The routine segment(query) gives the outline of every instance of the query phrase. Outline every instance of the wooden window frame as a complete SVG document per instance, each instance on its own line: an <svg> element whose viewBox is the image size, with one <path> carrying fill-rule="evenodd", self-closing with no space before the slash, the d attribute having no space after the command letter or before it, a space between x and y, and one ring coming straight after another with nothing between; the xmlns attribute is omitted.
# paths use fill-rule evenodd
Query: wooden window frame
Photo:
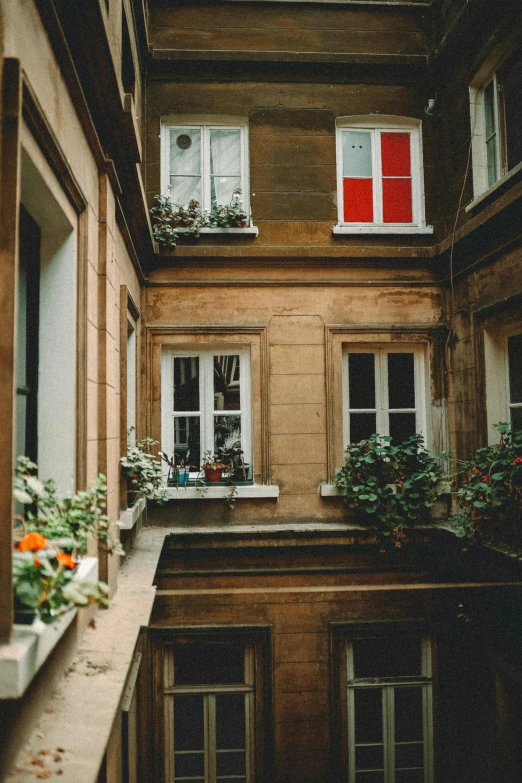
<svg viewBox="0 0 522 783"><path fill-rule="evenodd" d="M161 192L166 195L170 193L170 133L173 128L182 128L201 131L201 175L201 194L200 207L206 211L211 211L210 182L210 131L215 130L238 130L240 134L240 164L241 196L246 214L250 214L249 156L248 141L248 119L240 117L201 116L192 116L183 115L176 117L176 115L162 118L161 125Z"/></svg>
<svg viewBox="0 0 522 783"><path fill-rule="evenodd" d="M337 182L338 223L333 230L334 234L364 234L375 233L394 234L417 233L433 233L433 227L425 224L424 175L422 145L421 121L411 118L371 115L350 116L337 119L336 128ZM342 138L344 131L363 131L370 132L372 137L373 221L364 223L346 222L344 216L343 165ZM408 223L384 223L383 216L382 176L380 144L380 132L410 133L411 184L412 190L412 221Z"/></svg>
<svg viewBox="0 0 522 783"><path fill-rule="evenodd" d="M348 379L348 363L350 354L361 353L375 353L375 372L376 432L382 435L389 435L389 414L399 409L389 409L388 398L387 373L387 356L392 353L412 353L414 358L415 409L404 409L404 412L414 412L416 417L416 433L423 435L426 445L428 441L426 403L427 393L426 346L407 342L399 344L385 344L367 343L345 344L343 350L343 436L345 445L350 443L350 414L352 410L349 404Z"/></svg>

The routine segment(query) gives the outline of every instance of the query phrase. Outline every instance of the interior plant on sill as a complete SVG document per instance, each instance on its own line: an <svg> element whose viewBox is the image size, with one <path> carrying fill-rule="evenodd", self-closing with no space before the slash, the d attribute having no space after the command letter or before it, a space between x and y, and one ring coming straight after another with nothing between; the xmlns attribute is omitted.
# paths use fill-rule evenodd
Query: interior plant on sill
<svg viewBox="0 0 522 783"><path fill-rule="evenodd" d="M125 555L118 539L113 537L110 531L110 519L105 515L107 487L105 475L100 474L91 487L63 497L58 495L55 483L52 479L41 481L37 476L38 466L24 455L17 460L14 488L15 499L24 506L24 513L15 517L15 535L17 526L23 533L33 532L42 534L50 540L68 539L64 547L83 553L87 552L87 543L89 539L97 540L110 552L120 555Z"/></svg>
<svg viewBox="0 0 522 783"><path fill-rule="evenodd" d="M150 450L159 443L151 438L147 437L134 444L129 443L127 447L127 455L120 459L123 474L127 480L128 490L128 506L132 506L140 498L147 498L159 504L165 503L168 499L167 490L163 483L163 476L161 462Z"/></svg>
<svg viewBox="0 0 522 783"><path fill-rule="evenodd" d="M401 548L405 536L404 528L421 520L437 499L437 485L442 476L442 470L438 463L425 449L422 435L415 434L399 445L392 445L392 437L375 434L369 438L347 446L347 454L343 465L334 478L338 493L346 498L347 505L356 510L358 521L374 530L377 538L381 543L390 542L397 548Z"/></svg>
<svg viewBox="0 0 522 783"><path fill-rule="evenodd" d="M479 540L494 542L512 543L518 546L522 545L522 430L512 430L508 423L503 422L495 425L500 435L499 443L481 448L476 453L473 459L457 463L457 473L461 476L460 486L457 492L458 510L449 520L457 537L466 539L467 543L474 543Z"/></svg>
<svg viewBox="0 0 522 783"><path fill-rule="evenodd" d="M108 605L108 586L102 582L91 582L76 578L77 563L69 553L61 551L59 547L53 546L40 532L29 532L18 542L18 550L13 559L13 583L15 595L15 607L27 613L37 615L44 623L49 624L74 606L83 607L90 605Z"/></svg>
<svg viewBox="0 0 522 783"><path fill-rule="evenodd" d="M186 206L173 203L169 195L156 195L154 203L150 210L153 226L154 237L162 249L172 249L176 247L179 236L179 229L183 229L183 235L197 239L202 228L244 228L248 222L248 216L244 208L241 196L241 188L234 191L229 204L214 206L210 212L201 209L199 202L193 199Z"/></svg>
<svg viewBox="0 0 522 783"><path fill-rule="evenodd" d="M190 468L192 467L189 462L190 456L190 450L187 450L182 457L174 452L171 458L165 452L161 452L161 458L169 467L167 478L167 486L175 486L177 489L180 485L187 487L190 479Z"/></svg>

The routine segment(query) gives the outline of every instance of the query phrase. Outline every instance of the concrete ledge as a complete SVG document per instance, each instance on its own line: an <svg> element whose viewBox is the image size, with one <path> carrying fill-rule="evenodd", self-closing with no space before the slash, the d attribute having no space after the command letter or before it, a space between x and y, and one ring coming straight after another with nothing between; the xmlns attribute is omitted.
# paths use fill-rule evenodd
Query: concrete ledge
<svg viewBox="0 0 522 783"><path fill-rule="evenodd" d="M70 625L77 613L77 608L72 608L51 624L44 623L39 619L35 619L31 625L14 624L10 644L0 646L0 699L17 699L21 697L38 671ZM94 582L98 580L98 559L93 557L89 557L82 560L78 566L76 577L83 580Z"/></svg>
<svg viewBox="0 0 522 783"><path fill-rule="evenodd" d="M341 497L338 492L335 484L331 483L324 483L319 486L318 491L321 497ZM446 481L440 481L437 486L439 497L451 494L451 483Z"/></svg>
<svg viewBox="0 0 522 783"><path fill-rule="evenodd" d="M332 229L333 235L360 235L381 234L390 235L409 234L413 235L418 234L434 234L434 229L432 225L422 226L351 226L335 225Z"/></svg>
<svg viewBox="0 0 522 783"><path fill-rule="evenodd" d="M17 756L6 781L24 783L35 780L35 767L30 763L42 748L63 748L60 778L61 783L96 783L114 722L120 705L141 627L148 624L155 594L152 584L165 537L171 531L155 528L146 528L138 534L134 548L125 560L118 579L118 590L108 610L97 611L95 628L88 628L83 637L71 665L61 678L37 726L30 736L24 748Z"/></svg>
<svg viewBox="0 0 522 783"><path fill-rule="evenodd" d="M133 506L121 512L119 522L118 520L118 525L121 530L131 530L135 525L140 517L145 511L147 502L145 498L139 498Z"/></svg>
<svg viewBox="0 0 522 783"><path fill-rule="evenodd" d="M227 485L221 485L213 486L207 485L200 490L194 487L169 487L168 492L169 498L176 501L199 500L212 500L226 498L231 494L231 486ZM234 499L251 498L273 498L277 499L279 496L279 485L254 485L238 486L234 495Z"/></svg>
<svg viewBox="0 0 522 783"><path fill-rule="evenodd" d="M247 227L204 227L200 229L199 234L229 234L258 236L259 231L258 226L252 225ZM184 228L178 228L178 233L184 234L188 232L188 229Z"/></svg>

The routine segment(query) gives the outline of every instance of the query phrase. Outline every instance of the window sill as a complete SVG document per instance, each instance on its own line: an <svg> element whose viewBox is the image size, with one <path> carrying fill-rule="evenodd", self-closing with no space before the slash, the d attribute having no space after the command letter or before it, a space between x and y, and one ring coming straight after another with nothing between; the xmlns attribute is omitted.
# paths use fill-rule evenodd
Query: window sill
<svg viewBox="0 0 522 783"><path fill-rule="evenodd" d="M494 197L502 195L511 186L517 183L522 177L522 162L521 162L484 192L479 195L465 207L465 212L467 213L484 208L491 203Z"/></svg>
<svg viewBox="0 0 522 783"><path fill-rule="evenodd" d="M318 491L321 497L341 497L338 492L335 484L331 483L324 483L319 486ZM447 481L441 481L437 483L437 488L439 495L439 500L444 496L451 494L451 483Z"/></svg>
<svg viewBox="0 0 522 783"><path fill-rule="evenodd" d="M231 493L231 485L219 485L213 486L207 485L200 490L193 487L168 487L167 491L170 499L178 501L195 500L211 500L227 498ZM273 498L277 499L279 496L279 485L261 485L253 484L251 485L237 486L234 495L234 499L265 498Z"/></svg>
<svg viewBox="0 0 522 783"><path fill-rule="evenodd" d="M132 530L139 518L144 512L146 508L146 498L139 498L133 506L124 510L120 514L120 518L118 522L118 525L121 530Z"/></svg>
<svg viewBox="0 0 522 783"><path fill-rule="evenodd" d="M46 624L36 618L31 625L14 624L10 644L0 646L0 699L18 699L23 695L32 680L59 641L63 636L77 614L77 608L72 608L51 624ZM88 557L82 560L78 566L77 578L91 582L96 582L98 578L98 558Z"/></svg>
<svg viewBox="0 0 522 783"><path fill-rule="evenodd" d="M418 234L433 234L434 230L433 226L429 225L423 226L352 226L337 224L332 228L333 235L364 235L379 234L396 235L409 234L413 235Z"/></svg>
<svg viewBox="0 0 522 783"><path fill-rule="evenodd" d="M199 233L200 235L207 234L219 234L242 235L258 236L259 230L257 226L253 225L252 226L240 228L236 227L223 228L217 227L205 227L201 228ZM178 228L177 231L181 234L186 234L189 230L186 228Z"/></svg>

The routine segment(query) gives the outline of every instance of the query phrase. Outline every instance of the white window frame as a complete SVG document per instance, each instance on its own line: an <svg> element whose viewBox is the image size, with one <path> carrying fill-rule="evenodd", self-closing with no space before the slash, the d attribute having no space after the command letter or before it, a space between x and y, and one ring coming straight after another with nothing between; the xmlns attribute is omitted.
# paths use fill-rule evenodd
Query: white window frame
<svg viewBox="0 0 522 783"><path fill-rule="evenodd" d="M470 115L472 138L472 154L473 188L475 198L494 188L507 174L507 169L503 154L504 144L504 123L502 115L503 105L500 95L500 84L495 71L485 81L472 84L469 89L470 97ZM497 176L495 182L489 183L487 160L485 107L485 92L490 85L493 85L494 105L494 118L497 137L496 150L496 158Z"/></svg>
<svg viewBox="0 0 522 783"><path fill-rule="evenodd" d="M425 217L424 170L423 165L421 121L416 119L393 116L358 115L348 117L338 118L336 125L337 187L338 223L333 229L333 234L367 234L371 233L392 234L406 234L433 233L433 226L426 225ZM412 197L412 215L413 219L411 223L384 223L382 214L383 210L382 191L382 171L380 149L380 135L381 131L403 133L407 131L410 135L410 146ZM372 157L373 207L374 221L370 223L350 223L344 221L343 157L342 150L342 135L344 131L372 132Z"/></svg>
<svg viewBox="0 0 522 783"><path fill-rule="evenodd" d="M400 343L389 343L381 344L373 343L353 343L345 344L343 348L343 370L342 374L343 392L343 444L350 444L350 412L361 412L376 413L376 432L382 435L389 435L389 414L395 412L416 412L416 433L423 435L426 448L430 447L427 416L428 382L428 365L426 355L426 346L422 344ZM388 353L413 353L414 359L414 373L415 409L390 409L388 404L387 357ZM375 362L375 398L376 408L360 409L351 409L349 395L348 370L349 355L354 353L374 353L376 357Z"/></svg>
<svg viewBox="0 0 522 783"><path fill-rule="evenodd" d="M200 416L201 456L209 449L214 454L213 425L214 415L241 415L241 439L244 461L251 465L251 474L254 475L253 469L251 395L250 350L243 346L232 346L206 345L192 349L178 349L174 346L163 346L161 357L161 448L171 457L174 441L174 415L187 417ZM240 410L224 411L214 410L213 357L217 355L240 355ZM173 403L174 377L174 358L199 358L199 368L200 372L199 383L200 411L180 411L174 412ZM164 464L164 475L166 480L168 469ZM195 477L198 473L193 471L190 477Z"/></svg>
<svg viewBox="0 0 522 783"><path fill-rule="evenodd" d="M508 351L508 338L522 334L522 321L498 329L485 329L484 336L485 371L486 393L486 402L488 433L488 442L493 445L499 441L499 434L494 425L500 422L510 422L510 412L512 407L521 408L522 403L511 404L510 393Z"/></svg>
<svg viewBox="0 0 522 783"><path fill-rule="evenodd" d="M211 208L210 187L210 130L240 130L241 156L240 162L241 180L241 197L246 214L250 215L249 153L248 144L248 120L242 117L225 116L227 117L201 115L192 117L185 115L162 117L161 126L161 192L165 195L170 194L170 132L172 128L183 128L187 130L201 130L201 176L202 194L200 207L209 212Z"/></svg>
<svg viewBox="0 0 522 783"><path fill-rule="evenodd" d="M356 783L355 746L355 690L362 688L377 688L383 692L383 723L384 783L394 783L395 779L394 749L395 741L394 706L394 689L400 687L417 687L422 689L424 783L434 783L433 744L433 682L432 655L433 641L430 636L420 635L421 651L421 674L417 677L393 677L354 679L353 640L346 641L347 691L348 783Z"/></svg>

